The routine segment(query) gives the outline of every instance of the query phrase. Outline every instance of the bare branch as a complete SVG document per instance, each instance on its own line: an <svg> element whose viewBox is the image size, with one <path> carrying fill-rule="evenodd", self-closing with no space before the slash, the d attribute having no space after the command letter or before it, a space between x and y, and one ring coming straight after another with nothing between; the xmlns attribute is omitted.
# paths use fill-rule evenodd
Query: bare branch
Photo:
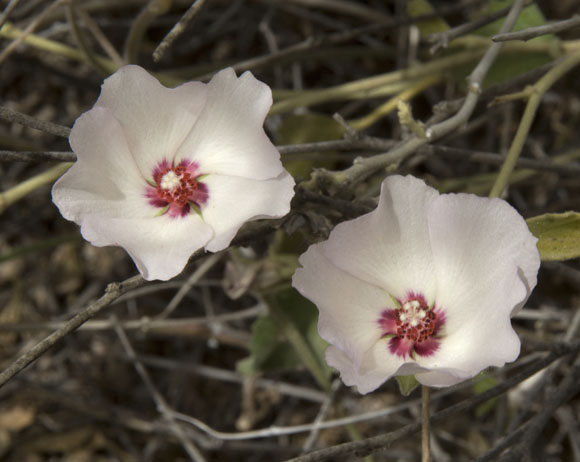
<svg viewBox="0 0 580 462"><path fill-rule="evenodd" d="M432 423L441 421L455 414L466 411L488 400L504 393L512 387L526 379L564 355L580 352L580 340L570 345L558 345L551 353L527 366L523 370L496 386L480 394L475 395L468 399L439 411L430 418ZM395 431L382 435L348 443L344 443L317 451L292 459L287 462L313 462L336 459L352 453L358 457L363 457L384 447L388 447L395 441L404 437L418 432L421 428L421 423L417 422L405 426Z"/></svg>
<svg viewBox="0 0 580 462"><path fill-rule="evenodd" d="M434 44L430 49L430 54L435 54L439 49L448 47L450 41L497 20L505 16L510 11L511 6L502 9L488 15L483 16L472 21L460 25L443 32L431 34L427 37L427 42Z"/></svg>
<svg viewBox="0 0 580 462"><path fill-rule="evenodd" d="M115 326L115 330L128 357L133 364L137 372L146 386L154 401L158 411L164 418L175 437L179 440L190 459L196 462L205 462L205 458L194 445L192 441L188 438L179 424L173 417L171 408L156 387L150 377L146 369L139 360L128 338L114 314L110 317Z"/></svg>
<svg viewBox="0 0 580 462"><path fill-rule="evenodd" d="M72 318L61 328L51 334L43 340L23 354L8 367L0 373L0 388L5 385L8 381L42 355L56 343L67 335L75 330L86 321L108 306L115 300L125 293L138 287L145 283L144 279L139 275L118 283L113 283L109 284L104 295L98 300L76 315Z"/></svg>
<svg viewBox="0 0 580 462"><path fill-rule="evenodd" d="M160 61L167 50L178 37L184 32L204 6L206 0L195 0L193 4L190 7L162 40L153 53L153 60L156 62Z"/></svg>
<svg viewBox="0 0 580 462"><path fill-rule="evenodd" d="M576 15L571 18L551 24L527 28L520 31L504 33L502 33L492 36L492 40L495 42L499 42L517 40L527 41L533 38L549 34L553 34L561 32L580 26L580 15Z"/></svg>
<svg viewBox="0 0 580 462"><path fill-rule="evenodd" d="M27 127L36 129L59 137L68 138L70 133L70 128L60 125L38 119L0 105L0 118L9 122L17 123Z"/></svg>
<svg viewBox="0 0 580 462"><path fill-rule="evenodd" d="M352 185L363 180L376 171L389 165L400 163L422 146L428 143L439 139L455 130L469 119L477 104L483 79L499 54L501 48L499 43L493 43L488 49L468 79L468 93L460 110L453 116L427 129L425 138L413 136L404 141L386 153L355 162L352 166L343 171L333 172L322 170L314 172L310 181L303 186L309 189L321 185ZM512 6L511 10L502 26L502 31L507 31L512 28L526 0L516 0Z"/></svg>

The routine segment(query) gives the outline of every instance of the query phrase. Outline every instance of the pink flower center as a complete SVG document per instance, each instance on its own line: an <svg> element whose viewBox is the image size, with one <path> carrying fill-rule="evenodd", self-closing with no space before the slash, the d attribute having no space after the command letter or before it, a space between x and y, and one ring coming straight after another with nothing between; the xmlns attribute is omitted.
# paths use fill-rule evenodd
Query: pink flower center
<svg viewBox="0 0 580 462"><path fill-rule="evenodd" d="M418 299L412 299L403 304L396 317L395 322L397 326L397 336L402 339L407 339L416 342L422 342L432 336L435 328L436 313L428 307L423 298Z"/></svg>
<svg viewBox="0 0 580 462"><path fill-rule="evenodd" d="M176 166L164 159L153 169L152 176L154 181L146 187L145 193L150 205L161 209L159 214L167 214L173 218L183 217L192 212L200 212L201 207L208 201L208 190L206 185L199 180L200 175L197 163L187 160L183 160Z"/></svg>
<svg viewBox="0 0 580 462"><path fill-rule="evenodd" d="M406 298L399 302L400 307L395 309L387 309L382 312L378 322L383 333L383 337L388 339L389 350L398 356L405 357L416 355L423 356L430 356L436 352L441 341L442 329L445 323L445 312L434 305L430 307L423 295L409 292Z"/></svg>
<svg viewBox="0 0 580 462"><path fill-rule="evenodd" d="M175 204L181 208L188 203L190 199L199 188L199 184L183 166L164 168L158 175L156 179L158 196L170 204Z"/></svg>

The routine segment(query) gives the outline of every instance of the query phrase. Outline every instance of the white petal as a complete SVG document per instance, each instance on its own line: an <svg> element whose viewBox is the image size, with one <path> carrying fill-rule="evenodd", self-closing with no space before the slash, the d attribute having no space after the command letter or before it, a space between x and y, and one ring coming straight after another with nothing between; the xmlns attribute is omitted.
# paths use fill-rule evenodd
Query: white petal
<svg viewBox="0 0 580 462"><path fill-rule="evenodd" d="M435 289L434 271L428 227L426 210L438 195L437 191L427 186L422 181L412 177L391 176L383 181L379 204L376 210L359 218L337 225L331 233L328 241L323 243L322 251L337 266L353 275L387 290L395 297L402 298L410 291L422 293L428 301L432 301Z"/></svg>
<svg viewBox="0 0 580 462"><path fill-rule="evenodd" d="M80 224L83 237L96 246L114 245L123 247L131 256L144 278L148 280L167 280L179 274L183 269L191 255L197 250L203 247L212 236L211 227L204 223L197 214L190 214L184 217L173 219L165 215L147 219L129 219L101 217L92 215L84 216Z"/></svg>
<svg viewBox="0 0 580 462"><path fill-rule="evenodd" d="M495 319L479 326L470 324L444 337L439 348L432 357L417 357L417 363L423 367L433 372L422 375L422 380L418 374L417 379L423 384L431 386L448 386L476 376L481 371L491 366L500 367L516 359L520 351L520 340L507 321L502 322Z"/></svg>
<svg viewBox="0 0 580 462"><path fill-rule="evenodd" d="M515 307L523 304L530 294L539 265L539 257L535 244L537 239L531 235L524 220L509 204L499 199L488 199L466 194L440 195L429 210L429 220L437 283L436 304L447 313L443 339L439 350L431 357L418 359L418 364L433 369L458 369L471 378L487 366L501 366L516 359L519 353L520 343L510 323L510 316Z"/></svg>
<svg viewBox="0 0 580 462"><path fill-rule="evenodd" d="M238 79L232 69L228 68L216 74L208 84L207 102L193 129L179 150L176 159L189 158L199 162L202 173L211 173L240 176L256 179L264 179L276 177L283 171L279 153L265 134L262 125L272 102L271 90L268 86L254 78L250 72L246 72Z"/></svg>
<svg viewBox="0 0 580 462"><path fill-rule="evenodd" d="M164 158L171 162L181 144L195 123L206 101L207 86L200 82L189 82L173 89L166 88L160 82L141 67L134 65L128 65L122 67L116 72L104 81L96 106L105 107L111 109L123 128L130 149L144 176L151 180L153 168ZM106 136L106 132L102 131L102 136Z"/></svg>
<svg viewBox="0 0 580 462"><path fill-rule="evenodd" d="M454 385L474 377L474 375L460 370L449 368L440 368L433 371L419 373L415 374L417 381L423 385L433 387L446 387Z"/></svg>
<svg viewBox="0 0 580 462"><path fill-rule="evenodd" d="M215 235L213 239L207 244L206 249L213 252L221 250L228 246L238 230L246 221L264 218L278 218L287 214L290 209L290 202L294 194L293 188L295 183L292 177L285 171L276 178L264 180L256 180L234 176L216 175L209 175L202 180L208 187L208 202L202 208L203 220L213 228Z"/></svg>
<svg viewBox="0 0 580 462"><path fill-rule="evenodd" d="M326 352L326 359L329 365L338 370L344 383L348 386L356 386L359 393L366 394L375 390L387 380L396 374L404 362L402 359L390 353L387 344L387 340L380 340L374 344L372 348L364 355L361 365L358 367L341 351L333 346L329 347Z"/></svg>
<svg viewBox="0 0 580 462"><path fill-rule="evenodd" d="M366 394L377 389L388 377L386 377L378 371L370 371L365 375L361 375L353 362L336 347L330 346L326 351L325 357L328 364L340 372L340 376L345 385L350 386L356 386L359 393Z"/></svg>
<svg viewBox="0 0 580 462"><path fill-rule="evenodd" d="M136 217L152 217L156 212L148 204L144 193L147 185L130 153L121 127L110 111L104 108L94 108L77 119L70 134L70 145L77 155L78 160L55 184L52 192L54 201L63 216L78 223L83 214L94 214L129 218Z"/></svg>
<svg viewBox="0 0 580 462"><path fill-rule="evenodd" d="M363 356L378 341L382 334L379 322L382 311L388 308L393 308L393 302L385 291L356 278L333 265L321 252L321 244L310 245L309 250L300 257L299 262L303 267L295 271L292 282L293 286L316 305L319 311L318 329L322 338L337 348L357 367L361 364Z"/></svg>

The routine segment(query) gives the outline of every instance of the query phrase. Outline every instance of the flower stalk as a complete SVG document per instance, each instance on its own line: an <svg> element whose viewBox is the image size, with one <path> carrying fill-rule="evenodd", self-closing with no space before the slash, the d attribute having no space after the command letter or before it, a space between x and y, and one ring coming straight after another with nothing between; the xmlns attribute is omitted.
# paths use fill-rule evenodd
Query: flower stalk
<svg viewBox="0 0 580 462"><path fill-rule="evenodd" d="M430 443L430 388L426 386L421 386L421 417L422 421L421 434L422 462L431 462Z"/></svg>

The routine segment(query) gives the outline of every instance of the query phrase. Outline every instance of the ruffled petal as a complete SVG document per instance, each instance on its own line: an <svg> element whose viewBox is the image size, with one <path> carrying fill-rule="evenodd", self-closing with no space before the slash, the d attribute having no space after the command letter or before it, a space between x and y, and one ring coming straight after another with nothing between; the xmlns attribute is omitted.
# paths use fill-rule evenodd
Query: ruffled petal
<svg viewBox="0 0 580 462"><path fill-rule="evenodd" d="M264 180L256 180L234 176L216 175L209 175L202 179L208 190L208 201L202 208L202 214L204 221L212 227L215 234L212 240L206 245L206 249L213 252L221 250L227 247L241 226L247 221L263 218L278 218L287 214L290 209L290 202L294 194L293 188L295 183L292 177L285 171L275 178Z"/></svg>
<svg viewBox="0 0 580 462"><path fill-rule="evenodd" d="M77 161L55 184L52 191L53 200L64 217L79 223L83 214L92 214L102 216L133 218L144 218L153 216L156 212L147 202L145 195L146 182L141 175L130 153L122 128L109 109L103 108L95 108L83 114L75 123L70 134L70 144L77 156Z"/></svg>
<svg viewBox="0 0 580 462"><path fill-rule="evenodd" d="M339 224L332 231L328 240L322 244L322 250L329 260L345 271L370 283L386 289L395 297L400 299L406 296L410 291L423 294L429 302L433 302L436 281L433 275L434 268L428 227L426 210L438 195L437 191L427 186L422 181L412 177L392 176L383 181L379 204L376 210L353 220Z"/></svg>
<svg viewBox="0 0 580 462"><path fill-rule="evenodd" d="M431 371L416 373L415 377L419 383L426 386L435 387L446 387L454 385L473 377L470 373L456 369L450 368L439 368L439 369Z"/></svg>
<svg viewBox="0 0 580 462"><path fill-rule="evenodd" d="M104 81L100 95L95 106L109 108L122 126L131 152L145 178L152 181L152 172L156 165L164 159L172 162L179 147L194 125L206 102L207 86L200 82L189 82L172 89L165 87L154 77L139 66L128 65L122 67ZM106 132L101 130L101 136L107 136Z"/></svg>
<svg viewBox="0 0 580 462"><path fill-rule="evenodd" d="M446 320L439 349L430 357L416 359L420 365L440 373L438 379L443 385L454 380L458 382L468 377L472 377L488 366L502 366L507 362L515 360L519 354L520 342L511 325L510 316L516 306L520 306L527 300L533 287L540 260L535 244L537 239L530 233L524 220L509 204L499 199L488 199L466 194L451 194L441 196L434 202L428 212L437 286L437 306L445 312ZM445 380L441 380L442 374L452 375ZM462 373L444 372L442 370L456 370Z"/></svg>
<svg viewBox="0 0 580 462"><path fill-rule="evenodd" d="M244 73L239 79L229 67L215 75L207 86L207 102L193 129L178 151L177 159L188 158L198 162L203 173L209 173L238 176L255 179L276 178L283 170L279 153L266 135L262 127L272 102L271 90L267 85L259 81L249 72Z"/></svg>
<svg viewBox="0 0 580 462"><path fill-rule="evenodd" d="M191 214L185 217L176 219L171 218L166 215L147 219L135 219L113 218L90 215L84 216L80 223L83 237L96 246L105 246L112 245L124 247L134 261L144 278L148 280L167 280L179 274L183 269L191 255L206 244L213 235L212 229L196 214Z"/></svg>
<svg viewBox="0 0 580 462"><path fill-rule="evenodd" d="M322 338L333 345L356 366L360 365L363 355L379 340L383 333L380 323L381 312L386 308L392 308L393 302L386 292L339 269L328 260L321 251L321 244L314 244L298 259L303 268L297 269L293 277L292 284L301 294L315 303L319 311L318 329Z"/></svg>
<svg viewBox="0 0 580 462"><path fill-rule="evenodd" d="M358 366L338 348L331 346L326 350L326 360L328 364L338 370L344 383L348 386L356 386L359 393L366 394L375 390L387 380L398 373L399 369L404 365L404 360L389 353L389 349L386 338L377 342L365 353L359 366Z"/></svg>

